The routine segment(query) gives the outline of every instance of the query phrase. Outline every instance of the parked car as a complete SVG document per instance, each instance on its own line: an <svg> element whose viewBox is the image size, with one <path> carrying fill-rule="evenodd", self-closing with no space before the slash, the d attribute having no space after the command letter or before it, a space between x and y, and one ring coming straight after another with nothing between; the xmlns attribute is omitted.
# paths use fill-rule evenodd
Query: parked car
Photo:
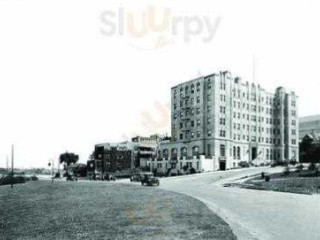
<svg viewBox="0 0 320 240"><path fill-rule="evenodd" d="M68 175L67 177L67 181L78 181L78 178L72 175Z"/></svg>
<svg viewBox="0 0 320 240"><path fill-rule="evenodd" d="M140 182L141 180L141 175L139 174L132 174L131 178L130 176L130 181L133 182Z"/></svg>
<svg viewBox="0 0 320 240"><path fill-rule="evenodd" d="M144 173L140 174L141 178L141 182L142 186L145 184L149 186L157 185L158 187L160 184L160 182L158 178L154 177L153 173Z"/></svg>

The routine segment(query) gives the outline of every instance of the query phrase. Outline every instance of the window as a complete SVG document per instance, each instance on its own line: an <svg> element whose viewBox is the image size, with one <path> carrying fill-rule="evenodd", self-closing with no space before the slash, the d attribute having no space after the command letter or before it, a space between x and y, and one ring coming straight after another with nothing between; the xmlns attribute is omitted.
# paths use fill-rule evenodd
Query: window
<svg viewBox="0 0 320 240"><path fill-rule="evenodd" d="M208 79L207 84L207 89L211 89L211 83L210 79Z"/></svg>
<svg viewBox="0 0 320 240"><path fill-rule="evenodd" d="M181 132L180 136L180 140L184 139L183 138L183 134Z"/></svg>
<svg viewBox="0 0 320 240"><path fill-rule="evenodd" d="M220 137L225 137L226 135L226 131L224 130L220 130Z"/></svg>
<svg viewBox="0 0 320 240"><path fill-rule="evenodd" d="M225 145L221 144L223 145L220 145L220 155L221 157L225 157L226 155L226 149Z"/></svg>
<svg viewBox="0 0 320 240"><path fill-rule="evenodd" d="M197 108L196 110L196 114L199 115L200 113L200 108Z"/></svg>
<svg viewBox="0 0 320 240"><path fill-rule="evenodd" d="M207 120L207 124L210 125L211 123L211 117L208 117Z"/></svg>
<svg viewBox="0 0 320 240"><path fill-rule="evenodd" d="M200 126L200 119L197 119L197 126Z"/></svg>
<svg viewBox="0 0 320 240"><path fill-rule="evenodd" d="M209 130L207 134L208 134L208 137L211 137L212 133L210 130Z"/></svg>
<svg viewBox="0 0 320 240"><path fill-rule="evenodd" d="M200 97L198 95L197 100L197 104L201 103L200 102Z"/></svg>
<svg viewBox="0 0 320 240"><path fill-rule="evenodd" d="M200 131L197 131L197 136L198 138L202 136L201 135Z"/></svg>
<svg viewBox="0 0 320 240"><path fill-rule="evenodd" d="M211 154L211 145L209 143L207 146L207 155L210 156Z"/></svg>

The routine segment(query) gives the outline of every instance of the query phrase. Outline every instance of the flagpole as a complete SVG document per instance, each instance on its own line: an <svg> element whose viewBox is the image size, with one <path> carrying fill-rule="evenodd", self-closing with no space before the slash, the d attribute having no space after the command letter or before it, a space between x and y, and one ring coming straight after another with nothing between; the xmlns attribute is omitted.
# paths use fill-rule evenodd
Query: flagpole
<svg viewBox="0 0 320 240"><path fill-rule="evenodd" d="M12 145L11 154L11 174L12 178L11 183L11 188L13 188L14 174L14 145Z"/></svg>

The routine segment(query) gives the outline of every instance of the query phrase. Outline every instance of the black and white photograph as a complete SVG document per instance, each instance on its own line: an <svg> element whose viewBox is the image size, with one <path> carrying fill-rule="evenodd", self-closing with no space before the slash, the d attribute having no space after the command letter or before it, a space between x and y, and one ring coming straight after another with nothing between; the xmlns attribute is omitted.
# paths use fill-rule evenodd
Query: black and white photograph
<svg viewBox="0 0 320 240"><path fill-rule="evenodd" d="M316 0L204 0L197 1L137 0L0 0L0 240L320 240L320 53L320 2Z"/></svg>

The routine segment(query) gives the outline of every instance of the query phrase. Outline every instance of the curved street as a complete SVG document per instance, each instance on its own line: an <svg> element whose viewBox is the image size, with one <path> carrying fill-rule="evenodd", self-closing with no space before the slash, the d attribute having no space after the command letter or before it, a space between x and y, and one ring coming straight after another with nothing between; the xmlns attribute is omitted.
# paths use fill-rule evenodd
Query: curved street
<svg viewBox="0 0 320 240"><path fill-rule="evenodd" d="M315 195L311 196L307 195L243 189L232 187L223 187L224 183L232 182L233 180L259 173L263 171L280 171L283 169L259 168L251 168L222 172L216 172L161 179L161 188L167 190L189 195L202 201L212 210L219 215L230 225L234 232L240 240L256 239L267 240L278 240L294 239L315 240L320 239L320 195Z"/></svg>

